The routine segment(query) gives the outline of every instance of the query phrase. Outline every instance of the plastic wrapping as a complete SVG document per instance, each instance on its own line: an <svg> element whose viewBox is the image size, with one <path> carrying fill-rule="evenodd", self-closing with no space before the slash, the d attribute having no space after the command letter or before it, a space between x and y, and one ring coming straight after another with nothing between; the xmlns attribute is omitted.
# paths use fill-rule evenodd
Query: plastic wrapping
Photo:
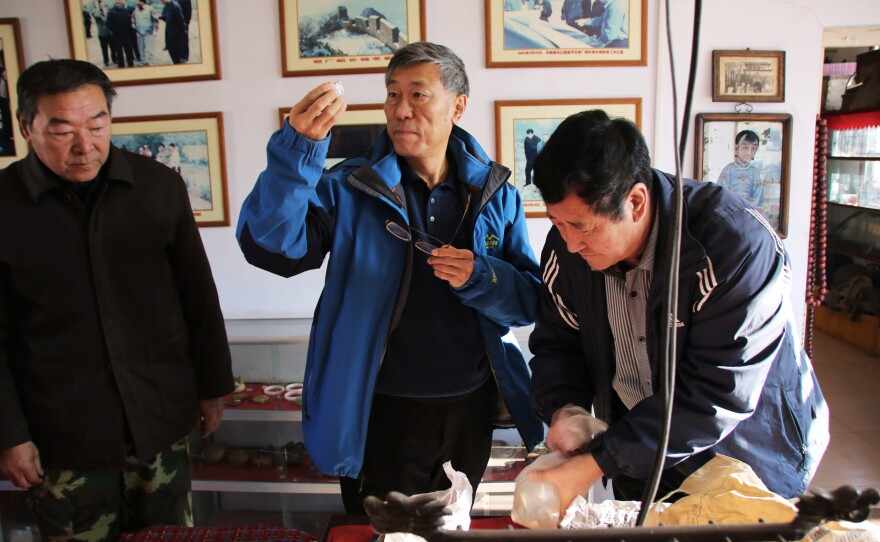
<svg viewBox="0 0 880 542"><path fill-rule="evenodd" d="M444 516L442 529L451 530L459 529L468 531L470 524L470 515L473 499L472 487L466 475L453 469L450 461L443 464L444 470L452 485L449 489L427 494L445 503L450 515ZM385 542L425 542L424 538L410 533L390 533L383 536Z"/></svg>

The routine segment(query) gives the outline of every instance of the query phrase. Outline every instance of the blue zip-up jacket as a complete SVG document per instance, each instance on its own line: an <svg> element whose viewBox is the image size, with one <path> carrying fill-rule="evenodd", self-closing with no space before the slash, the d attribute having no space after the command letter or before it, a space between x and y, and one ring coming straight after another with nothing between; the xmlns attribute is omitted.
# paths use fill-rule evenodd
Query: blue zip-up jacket
<svg viewBox="0 0 880 542"><path fill-rule="evenodd" d="M805 491L828 443L828 411L810 362L802 347L788 298L791 277L787 254L781 241L763 217L733 193L713 183L684 180L680 262L674 404L666 463L667 469L678 469L682 478L716 453L738 458L751 466L771 491L788 498ZM655 170L653 194L660 222L656 261L646 309L648 350L655 393L626 412L611 386L615 370L614 341L608 320L603 273L591 271L580 255L569 253L557 229L551 229L541 258L545 286L534 331L530 341L534 409L548 422L555 410L569 403L595 409L596 416L609 422L611 427L588 446L606 477L624 475L643 480L648 478L657 446L662 408L658 371L662 327L671 320L661 312L667 276L662 264L671 212L672 178Z"/></svg>
<svg viewBox="0 0 880 542"><path fill-rule="evenodd" d="M310 337L303 395L303 428L305 443L318 469L329 474L356 478L360 473L374 388L390 334L406 302L414 248L386 232L386 219L409 223L398 158L384 132L369 157L354 157L325 172L323 166L331 137L316 142L297 133L286 123L268 141L268 164L242 207L237 230L238 241L249 263L284 277L320 267L326 254L330 253L323 292L315 312ZM543 427L529 406L529 371L510 328L533 323L539 290L538 265L530 245L519 192L507 182L510 171L489 159L471 135L455 126L448 143L460 182L477 197L472 216L474 269L468 283L452 290L462 303L477 312L494 378L500 389L498 427L515 425L529 449L543 439Z"/></svg>

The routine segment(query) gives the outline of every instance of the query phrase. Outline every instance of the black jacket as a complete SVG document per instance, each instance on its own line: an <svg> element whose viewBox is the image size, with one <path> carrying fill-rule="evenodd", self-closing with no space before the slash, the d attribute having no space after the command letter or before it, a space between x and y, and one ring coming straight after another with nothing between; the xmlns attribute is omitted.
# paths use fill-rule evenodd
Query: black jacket
<svg viewBox="0 0 880 542"><path fill-rule="evenodd" d="M791 273L784 245L763 217L733 193L713 183L684 180L678 300L675 399L666 465L671 478L687 475L717 453L733 457L750 465L770 490L788 498L805 491L829 441L828 410L810 362L802 348L789 297ZM643 480L647 478L657 446L661 410L660 377L660 334L672 320L662 312L663 287L668 277L662 264L667 245L665 234L669 230L673 184L670 176L655 170L653 196L656 200L660 234L656 250L657 259L647 302L647 344L655 393L626 412L611 385L616 369L613 335L608 321L604 275L593 271L579 255L570 253L557 228L551 228L541 257L545 288L530 341L533 402L538 415L548 423L555 410L568 403L595 409L596 416L610 423L610 429L588 445L604 474L611 478L621 474Z"/></svg>
<svg viewBox="0 0 880 542"><path fill-rule="evenodd" d="M45 468L93 468L123 465L126 421L139 458L147 460L192 430L198 417L198 400L222 396L232 390L230 355L216 289L181 176L154 161L113 147L91 197L92 212L42 164L33 152L0 173L0 450L32 440L37 446Z"/></svg>

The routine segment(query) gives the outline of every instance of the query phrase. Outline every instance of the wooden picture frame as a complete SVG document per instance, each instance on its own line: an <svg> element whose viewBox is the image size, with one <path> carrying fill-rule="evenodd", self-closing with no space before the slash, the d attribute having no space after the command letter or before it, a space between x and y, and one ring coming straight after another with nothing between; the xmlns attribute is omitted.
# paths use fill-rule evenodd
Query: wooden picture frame
<svg viewBox="0 0 880 542"><path fill-rule="evenodd" d="M352 74L359 73L384 73L392 54L405 44L426 40L425 0L373 0L369 5L373 13L354 14L343 11L346 7L338 2L326 0L279 0L280 19L281 23L282 75L286 77L295 76ZM337 39L341 36L348 38L343 44Z"/></svg>
<svg viewBox="0 0 880 542"><path fill-rule="evenodd" d="M186 184L195 219L200 227L229 226L230 220L224 145L223 117L221 112L129 117L114 118L112 122L112 144L133 152L141 152L143 145L150 148L150 156L179 171ZM172 145L178 150L179 158L175 158L169 150Z"/></svg>
<svg viewBox="0 0 880 542"><path fill-rule="evenodd" d="M713 50L713 77L712 100L718 102L784 102L785 72L785 51L754 51L748 50Z"/></svg>
<svg viewBox="0 0 880 542"><path fill-rule="evenodd" d="M208 80L216 80L221 78L216 0L186 0L191 5L189 22L180 27L180 18L170 11L168 17L179 22L170 29L177 45L169 49L165 39L169 31L167 22L157 19L153 33L145 33L150 39L138 38L136 29L117 48L120 58L115 61L114 40L112 36L102 38L99 26L106 27L106 23L99 23L97 18L106 16L97 14L97 4L108 6L107 14L114 5L113 0L63 0L67 23L71 58L88 61L103 69L116 86ZM165 9L174 10L170 3L167 8L160 0L152 0L150 4L158 18ZM121 18L112 18L112 25L124 24ZM182 8L180 13L186 20L187 12ZM143 44L144 53L140 55L139 44ZM129 66L129 49L132 53L132 62ZM87 22L84 12L91 14ZM136 60L135 53L143 58ZM106 59L104 53L106 43Z"/></svg>
<svg viewBox="0 0 880 542"><path fill-rule="evenodd" d="M532 184L527 184L526 171L525 139L528 130L533 130L533 135L545 141L565 118L575 113L592 109L601 109L611 117L620 117L631 120L641 129L641 114L642 102L640 98L611 98L603 99L525 100L495 102L496 136L496 160L510 169L512 173L509 181L520 191L525 211L527 217L546 217L546 208L536 187Z"/></svg>
<svg viewBox="0 0 880 542"><path fill-rule="evenodd" d="M607 12L594 17L586 17L597 13L585 14L566 9L567 22L562 16L563 1L552 0L549 17L539 2L547 0L485 0L486 40L486 67L491 68L514 67L647 66L647 0L612 0Z"/></svg>
<svg viewBox="0 0 880 542"><path fill-rule="evenodd" d="M0 18L0 85L5 86L5 91L0 99L0 169L6 168L12 163L25 157L28 152L28 145L21 131L16 115L18 107L17 82L21 73L25 68L19 18Z"/></svg>
<svg viewBox="0 0 880 542"><path fill-rule="evenodd" d="M348 104L346 110L335 125L331 129L331 140L324 166L327 169L347 158L360 154L373 148L386 127L386 120L383 104ZM278 108L280 123L284 123L291 108Z"/></svg>
<svg viewBox="0 0 880 542"><path fill-rule="evenodd" d="M726 113L722 114L696 114L695 140L696 144L694 178L709 182L719 182L737 192L758 209L783 239L787 235L790 176L792 117L788 114L759 114ZM746 145L755 135L758 140L757 150L751 160L739 160L737 140ZM744 147L742 152L749 152Z"/></svg>

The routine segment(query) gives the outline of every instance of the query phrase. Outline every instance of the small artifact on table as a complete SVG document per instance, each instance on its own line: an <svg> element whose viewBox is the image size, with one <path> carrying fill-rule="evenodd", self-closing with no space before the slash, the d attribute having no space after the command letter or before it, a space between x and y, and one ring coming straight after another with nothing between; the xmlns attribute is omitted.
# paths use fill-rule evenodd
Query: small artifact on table
<svg viewBox="0 0 880 542"><path fill-rule="evenodd" d="M252 398L252 402L259 404L265 404L269 402L270 401L270 397L269 396L264 394L260 394Z"/></svg>
<svg viewBox="0 0 880 542"><path fill-rule="evenodd" d="M250 459L250 453L246 450L238 448L229 450L227 454L227 460L230 465L237 466L242 466L246 464Z"/></svg>
<svg viewBox="0 0 880 542"><path fill-rule="evenodd" d="M305 447L302 442L293 442L291 441L281 448L276 457L276 465L291 467L298 465Z"/></svg>
<svg viewBox="0 0 880 542"><path fill-rule="evenodd" d="M232 395L232 399L235 400L241 401L247 398L248 398L248 394L243 392L239 392L241 393L235 393Z"/></svg>
<svg viewBox="0 0 880 542"><path fill-rule="evenodd" d="M211 464L220 462L224 457L227 450L226 442L213 442L205 445L201 448L200 455L201 459L205 462Z"/></svg>
<svg viewBox="0 0 880 542"><path fill-rule="evenodd" d="M246 384L243 377L234 377L234 393L239 393L244 392L246 388Z"/></svg>
<svg viewBox="0 0 880 542"><path fill-rule="evenodd" d="M242 400L236 399L232 399L234 400L227 401L224 405L231 407L237 407L241 405L242 404Z"/></svg>
<svg viewBox="0 0 880 542"><path fill-rule="evenodd" d="M269 446L256 452L251 458L253 465L257 467L268 467L274 464L275 449L271 446Z"/></svg>

